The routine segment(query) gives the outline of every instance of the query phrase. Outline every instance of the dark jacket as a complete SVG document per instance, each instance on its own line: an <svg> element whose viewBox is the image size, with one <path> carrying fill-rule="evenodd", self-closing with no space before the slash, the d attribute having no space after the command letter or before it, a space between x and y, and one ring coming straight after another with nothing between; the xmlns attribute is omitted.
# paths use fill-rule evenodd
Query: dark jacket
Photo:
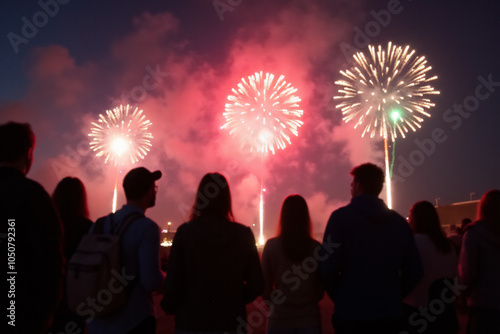
<svg viewBox="0 0 500 334"><path fill-rule="evenodd" d="M64 246L64 250L65 256L67 261L69 261L77 248L83 236L89 232L89 230L93 224L90 220L84 217L73 216L65 217L63 216L61 217L64 228L64 237L65 241Z"/></svg>
<svg viewBox="0 0 500 334"><path fill-rule="evenodd" d="M467 304L471 307L495 310L500 311L500 222L481 220L467 226L463 241L459 269L462 284L468 286Z"/></svg>
<svg viewBox="0 0 500 334"><path fill-rule="evenodd" d="M1 233L5 233L0 244L2 249L1 254L5 255L5 268L7 268L7 246L14 250L15 256L13 267L8 269L18 274L7 276L15 278L15 297L5 301L15 300L16 329L17 333L40 333L46 330L62 294L62 284L64 269L62 225L49 196L40 184L25 177L20 171L0 166L0 216L3 227ZM7 223L10 218L15 222ZM6 282L5 275L1 281ZM7 318L3 321L11 321Z"/></svg>
<svg viewBox="0 0 500 334"><path fill-rule="evenodd" d="M324 237L324 243L325 248L333 243L339 244L326 261L320 261L320 269L326 289L335 304L335 315L340 318L349 319L377 319L399 317L402 311L401 306L402 298L411 291L423 275L422 267L412 232L406 220L394 211L388 209L382 200L373 196L361 195L352 199L350 204L333 212L328 222Z"/></svg>
<svg viewBox="0 0 500 334"><path fill-rule="evenodd" d="M243 225L214 217L200 217L179 227L174 238L168 265L166 287L162 307L167 313L175 314L175 328L179 330L198 331L236 331L241 322L246 321L245 304L250 303L262 293L264 284L257 249L252 231Z"/></svg>

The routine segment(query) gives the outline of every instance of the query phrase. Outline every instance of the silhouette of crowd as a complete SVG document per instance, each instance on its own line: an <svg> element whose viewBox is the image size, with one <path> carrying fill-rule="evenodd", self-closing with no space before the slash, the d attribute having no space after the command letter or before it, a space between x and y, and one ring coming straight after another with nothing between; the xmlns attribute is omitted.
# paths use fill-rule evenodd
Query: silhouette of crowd
<svg viewBox="0 0 500 334"><path fill-rule="evenodd" d="M175 334L254 333L247 319L247 304L261 299L267 314L266 332L270 334L318 334L322 333L351 334L458 333L460 328L455 305L466 298L468 317L466 332L471 334L500 333L500 190L491 190L484 194L478 205L476 220L464 222L458 238L446 238L435 207L427 201L416 202L410 210L408 220L386 206L380 196L385 180L383 169L369 162L358 166L351 171L351 202L333 212L327 222L322 244L312 237L310 213L305 198L296 194L286 197L281 207L277 235L267 240L260 257L252 229L235 221L230 187L225 177L218 173L208 173L200 181L189 218L177 229L170 252L166 273L160 267L160 229L156 223L145 216L146 211L156 205L157 183L163 173L141 167L130 170L122 180L127 203L122 208L99 219L94 223L90 220L85 186L78 178L66 177L59 182L51 198L40 184L26 177L32 166L36 139L29 124L9 122L0 126L0 210L5 232L15 227L15 299L5 306L15 305L9 331L17 333L133 333L150 334L165 332L157 324L153 295L162 294L161 309L175 317ZM335 304L330 326L324 329L320 305L326 294ZM1 241L2 248L7 254L7 242Z"/></svg>

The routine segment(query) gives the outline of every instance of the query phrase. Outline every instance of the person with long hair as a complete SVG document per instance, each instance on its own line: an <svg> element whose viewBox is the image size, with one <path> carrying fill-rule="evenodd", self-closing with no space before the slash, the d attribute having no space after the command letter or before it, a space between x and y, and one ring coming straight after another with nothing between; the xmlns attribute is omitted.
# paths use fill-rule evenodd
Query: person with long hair
<svg viewBox="0 0 500 334"><path fill-rule="evenodd" d="M53 201L64 225L65 251L66 260L70 259L84 234L87 233L92 225L92 221L89 218L86 189L80 179L73 177L64 177L57 185L52 196Z"/></svg>
<svg viewBox="0 0 500 334"><path fill-rule="evenodd" d="M84 185L78 178L70 177L64 177L57 185L52 195L52 199L57 210L62 220L64 233L64 252L66 261L70 260L78 245L83 235L87 233L92 225L92 221L89 220L89 214L86 191ZM82 333L86 333L86 327L85 320L81 317L71 312L67 306L66 295L64 292L63 298L56 312L51 332L64 332L67 323L73 322Z"/></svg>
<svg viewBox="0 0 500 334"><path fill-rule="evenodd" d="M251 229L236 222L233 216L230 189L225 177L218 173L209 173L204 176L199 185L189 221L178 228L174 238L168 264L165 291L161 305L165 312L175 315L175 333L233 333L246 330L246 314L245 305L256 299L262 292L264 284L254 236Z"/></svg>
<svg viewBox="0 0 500 334"><path fill-rule="evenodd" d="M263 251L262 262L265 284L263 299L272 305L269 311L267 330L267 334L280 334L284 333L307 334L321 333L321 320L319 302L323 298L324 292L317 269L318 265L315 255L322 245L311 237L311 221L307 204L304 198L299 195L290 195L283 201L279 222L279 232L277 237L268 240ZM280 298L272 298L275 293L283 294Z"/></svg>
<svg viewBox="0 0 500 334"><path fill-rule="evenodd" d="M463 242L459 268L461 283L467 287L467 304L470 308L469 320L467 334L500 333L500 190L491 190L483 195L478 205L476 221L466 227Z"/></svg>
<svg viewBox="0 0 500 334"><path fill-rule="evenodd" d="M417 285L407 297L403 301L406 313L405 320L405 326L411 325L411 315L420 308L427 308L432 300L429 300L429 294L432 284L441 279L455 279L458 273L457 268L457 256L452 243L446 236L442 229L436 209L430 202L425 201L421 201L414 204L410 210L409 219L409 224L414 234L415 240L423 267L424 275ZM416 327L413 329L425 333L458 333L458 324L451 320L451 326L448 325L446 329L441 329L436 332L432 327L441 324L438 314L437 319L431 323Z"/></svg>

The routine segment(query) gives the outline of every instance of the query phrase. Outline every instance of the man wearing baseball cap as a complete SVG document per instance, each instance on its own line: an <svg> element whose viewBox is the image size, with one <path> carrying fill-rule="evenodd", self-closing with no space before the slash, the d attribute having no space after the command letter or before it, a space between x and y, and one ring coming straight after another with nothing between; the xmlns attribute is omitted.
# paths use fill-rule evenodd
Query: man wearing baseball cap
<svg viewBox="0 0 500 334"><path fill-rule="evenodd" d="M129 224L121 237L122 263L125 269L119 281L129 290L127 302L117 313L105 318L94 318L88 324L89 334L131 333L154 334L156 330L156 321L152 294L161 288L165 278L165 273L161 271L159 258L160 236L160 229L154 221L144 216L146 210L155 205L157 187L155 183L163 174L159 171L151 172L143 167L132 169L125 177L123 183L127 203L119 210L107 216L103 228L103 233L108 233L112 230L116 231L127 219Z"/></svg>

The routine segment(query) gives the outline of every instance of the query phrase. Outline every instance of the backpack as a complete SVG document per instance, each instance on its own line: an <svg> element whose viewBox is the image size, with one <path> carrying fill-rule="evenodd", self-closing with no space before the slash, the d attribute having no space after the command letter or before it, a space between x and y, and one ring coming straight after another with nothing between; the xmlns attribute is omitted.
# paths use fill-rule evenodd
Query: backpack
<svg viewBox="0 0 500 334"><path fill-rule="evenodd" d="M93 233L85 234L67 265L66 289L67 303L70 310L81 316L90 315L90 319L106 317L116 312L126 303L128 295L137 280L137 276L130 280L132 276L125 275L125 269L122 264L120 243L122 234L133 221L144 216L142 213L134 212L125 217L118 230L114 232L113 213L96 221ZM103 226L108 216L111 223L111 234L103 234Z"/></svg>

